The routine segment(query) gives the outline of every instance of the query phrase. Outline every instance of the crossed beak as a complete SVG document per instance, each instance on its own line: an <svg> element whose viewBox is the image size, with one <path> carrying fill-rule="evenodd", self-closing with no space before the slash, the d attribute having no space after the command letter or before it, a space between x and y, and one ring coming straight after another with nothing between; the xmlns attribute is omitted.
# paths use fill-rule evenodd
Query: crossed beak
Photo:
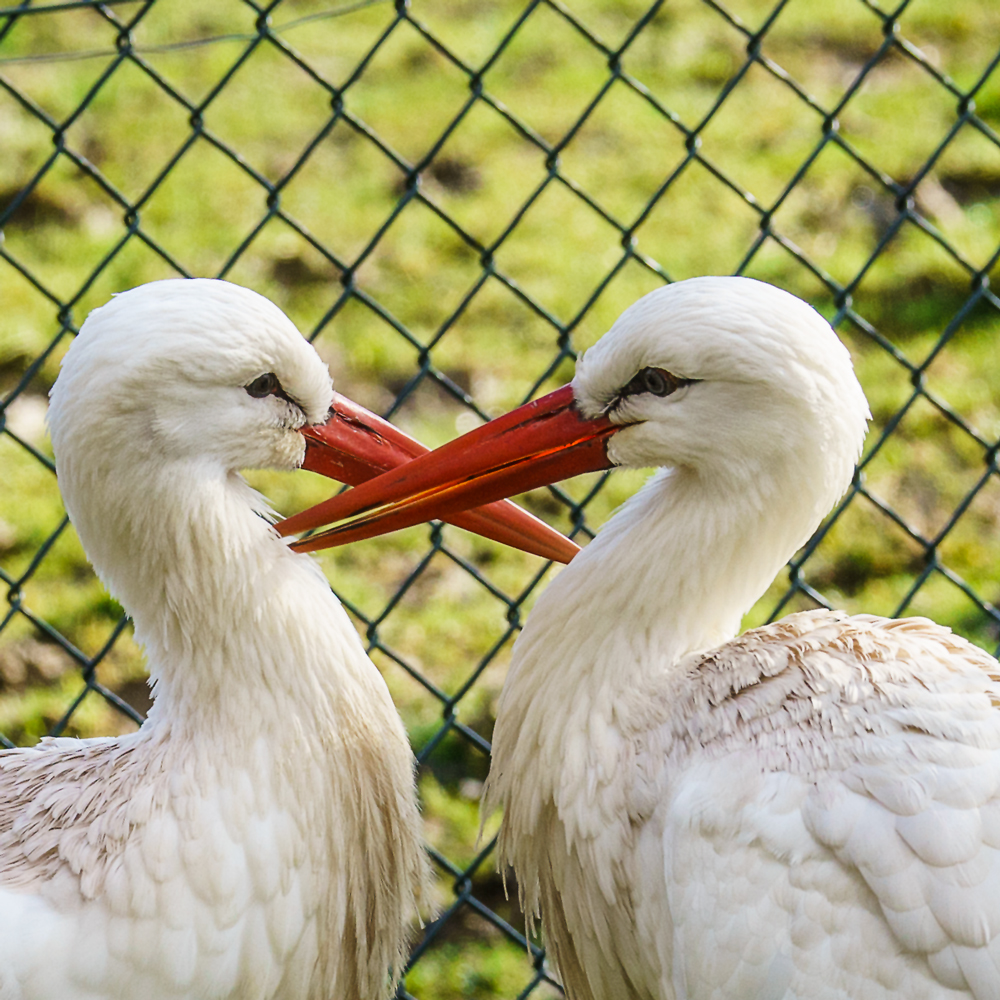
<svg viewBox="0 0 1000 1000"><path fill-rule="evenodd" d="M613 467L606 450L610 436L621 428L606 417L586 418L576 409L570 384L550 394L507 413L431 452L390 424L338 394L326 425L304 429L308 447L303 467L356 486L276 525L283 536L336 523L332 528L292 544L298 551L312 551L361 540L438 518L512 546L566 563L579 547L505 498L579 474Z"/></svg>

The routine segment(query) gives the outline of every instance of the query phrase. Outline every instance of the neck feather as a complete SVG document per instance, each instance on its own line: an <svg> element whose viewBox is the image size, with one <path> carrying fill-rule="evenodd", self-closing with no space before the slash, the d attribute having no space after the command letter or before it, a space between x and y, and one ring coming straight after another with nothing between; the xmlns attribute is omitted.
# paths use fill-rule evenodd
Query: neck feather
<svg viewBox="0 0 1000 1000"><path fill-rule="evenodd" d="M499 701L491 767L484 798L484 815L500 804L506 812L500 855L508 864L513 861L511 834L550 799L567 804L578 793L589 803L595 778L614 784L618 759L609 732L619 724L623 697L653 678L658 686L686 654L710 648L733 638L745 613L784 563L815 527L822 501L790 505L745 483L709 482L692 471L660 472L636 494L543 593L515 645L511 667ZM535 876L518 868L530 890L525 902L533 905ZM780 477L760 476L760 484L780 483ZM533 782L516 781L524 772L537 775ZM572 826L572 809L560 817Z"/></svg>
<svg viewBox="0 0 1000 1000"><path fill-rule="evenodd" d="M672 660L731 638L738 630L742 616L771 582L778 570L814 528L812 510L800 516L776 506L767 498L738 493L726 484L706 482L692 472L660 472L621 511L588 549L585 575L590 601L608 608L620 629L631 629L648 639L659 656Z"/></svg>
<svg viewBox="0 0 1000 1000"><path fill-rule="evenodd" d="M693 471L661 471L621 509L585 550L558 576L540 598L516 647L508 687L554 684L602 698L629 687L650 672L660 672L689 653L715 646L737 635L742 618L798 546L802 545L818 522L818 504L794 504L724 482L709 482Z"/></svg>
<svg viewBox="0 0 1000 1000"><path fill-rule="evenodd" d="M258 733L277 724L301 702L310 705L310 718L330 702L338 683L366 683L364 651L353 627L311 559L292 552L265 520L266 503L240 476L211 467L163 468L138 491L90 484L78 494L88 497L86 509L73 509L73 519L98 573L134 620L137 641L146 648L155 699L149 724L191 730L247 729Z"/></svg>

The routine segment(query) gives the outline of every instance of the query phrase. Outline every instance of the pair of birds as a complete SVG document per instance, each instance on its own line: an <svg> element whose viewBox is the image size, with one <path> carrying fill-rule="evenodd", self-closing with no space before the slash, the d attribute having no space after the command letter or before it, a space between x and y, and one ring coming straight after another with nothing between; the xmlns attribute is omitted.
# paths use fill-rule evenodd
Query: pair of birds
<svg viewBox="0 0 1000 1000"><path fill-rule="evenodd" d="M500 863L513 865L528 917L542 913L546 938L572 1000L996 1000L1000 995L1000 686L997 661L930 622L807 611L735 638L742 615L848 486L869 416L846 351L817 313L791 295L747 278L697 278L663 288L639 300L582 359L571 387L488 424L427 456L356 412L340 423L369 442L345 444L326 369L280 310L247 290L218 281L160 282L125 293L91 315L69 352L51 398L50 423L63 498L93 564L130 613L148 654L156 702L139 732L119 739L46 741L36 749L0 752L0 1000L142 998L377 998L390 993L424 877L409 747L384 685L319 571L269 527L267 504L238 477L240 467L320 467L323 444L354 451L353 482L387 472L278 528L282 533L359 514L314 544L337 544L431 516L484 519L507 540L569 557L544 529L493 503L522 489L588 468L664 466L546 589L518 641L499 707L485 807L503 807Z"/></svg>

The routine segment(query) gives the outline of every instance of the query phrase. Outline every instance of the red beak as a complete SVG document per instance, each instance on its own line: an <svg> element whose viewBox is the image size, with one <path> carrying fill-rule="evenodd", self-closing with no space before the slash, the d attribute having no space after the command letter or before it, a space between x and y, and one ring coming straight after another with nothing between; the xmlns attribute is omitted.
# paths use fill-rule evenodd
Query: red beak
<svg viewBox="0 0 1000 1000"><path fill-rule="evenodd" d="M491 511L498 500L586 472L613 467L607 455L607 441L619 428L605 415L588 420L576 409L570 384L544 397L512 411L429 453L329 500L279 525L279 530L295 531L353 517L357 518L295 545L299 548L318 549L353 542L437 518L451 520L458 525L461 512L487 503Z"/></svg>
<svg viewBox="0 0 1000 1000"><path fill-rule="evenodd" d="M356 497L367 483L428 453L429 449L391 424L336 392L326 424L303 428L307 451L302 467L359 488L347 492L276 524L279 534L286 535L314 528L343 518L337 511L346 504L360 510ZM447 507L432 503L425 507L426 512L408 521L406 526L432 519L442 519L487 538L560 562L569 562L580 549L574 543L510 501L504 500L481 506L478 501ZM310 551L330 547L350 539L326 541L329 532L293 543L292 547L299 551ZM370 537L394 529L386 528L358 537Z"/></svg>

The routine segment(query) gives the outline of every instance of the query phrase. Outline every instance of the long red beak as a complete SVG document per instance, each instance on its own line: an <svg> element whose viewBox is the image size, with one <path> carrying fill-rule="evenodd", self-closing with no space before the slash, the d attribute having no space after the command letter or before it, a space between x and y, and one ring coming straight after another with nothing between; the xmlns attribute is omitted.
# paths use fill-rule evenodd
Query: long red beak
<svg viewBox="0 0 1000 1000"><path fill-rule="evenodd" d="M544 397L516 409L396 469L314 507L295 518L281 524L278 529L292 531L356 517L356 519L295 544L301 549L318 549L348 543L417 524L434 517L457 522L461 512L485 503L495 507L495 501L579 474L613 467L607 455L608 437L622 428L603 416L588 420L576 409L570 384Z"/></svg>
<svg viewBox="0 0 1000 1000"><path fill-rule="evenodd" d="M362 485L429 452L426 447L388 422L336 392L326 424L304 428L302 432L306 439L306 454L302 467L361 489ZM442 519L493 540L560 562L569 562L580 549L573 542L510 501L504 500L482 506L475 502L444 509L433 503L426 507L429 512L409 521L407 526L431 519ZM328 509L337 510L347 498L355 499L357 488L280 522L276 526L280 534L285 535L307 530L341 519L343 515L328 516ZM300 551L310 551L344 543L324 541L329 532L293 543L292 547ZM384 532L374 531L361 537L370 537Z"/></svg>

